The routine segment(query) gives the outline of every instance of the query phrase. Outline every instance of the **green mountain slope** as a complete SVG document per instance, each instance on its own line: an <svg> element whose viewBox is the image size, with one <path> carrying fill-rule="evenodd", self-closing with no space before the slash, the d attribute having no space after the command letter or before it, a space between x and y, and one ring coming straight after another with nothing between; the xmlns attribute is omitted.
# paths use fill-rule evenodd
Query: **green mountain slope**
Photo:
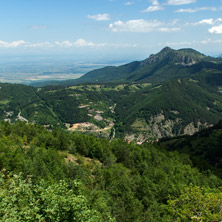
<svg viewBox="0 0 222 222"><path fill-rule="evenodd" d="M103 82L107 82L115 80L121 80L123 75L128 75L131 73L132 73L137 70L140 66L140 62L136 62L138 61L117 67L113 67L111 66L96 70L90 72L85 75L81 78L78 80L81 82L98 82L96 81Z"/></svg>
<svg viewBox="0 0 222 222"><path fill-rule="evenodd" d="M174 215L166 210L168 201L179 198L185 187L189 188L191 183L195 186L200 186L215 194L220 192L217 188L222 185L222 179L209 172L201 172L190 165L191 161L187 155L180 155L176 152L169 152L159 146L147 143L140 146L133 143L128 144L120 140L110 141L86 135L78 134L56 129L49 131L38 125L19 122L14 125L7 123L0 123L0 153L1 157L0 166L0 221L12 221L56 221L60 222L67 221L91 221L130 222L134 221L143 222L159 222L174 221ZM209 203L214 204L214 200L204 201L204 205ZM217 212L215 208L210 207L210 213ZM205 206L204 215L208 212ZM191 200L190 207L195 202ZM221 213L216 214L221 218ZM192 199L196 198L194 193Z"/></svg>
<svg viewBox="0 0 222 222"><path fill-rule="evenodd" d="M190 79L179 79L160 85L155 88L144 89L123 99L116 107L117 119L117 132L124 133L128 132L129 135L140 137L142 140L153 136L155 138L184 134L192 134L204 127L208 126L217 122L221 119L222 113L222 100L221 93L217 87L212 87L208 85L200 83L198 80Z"/></svg>
<svg viewBox="0 0 222 222"><path fill-rule="evenodd" d="M38 123L44 125L58 126L59 125L73 131L88 132L101 136L110 137L120 137L129 140L145 141L146 140L155 140L159 138L187 134L192 134L200 130L218 122L221 118L222 114L222 100L221 93L222 89L221 72L217 69L210 69L206 68L196 73L192 78L177 79L157 85L152 85L147 83L141 84L97 84L73 86L69 87L50 86L38 89L20 85L2 84L2 92L8 92L2 94L1 103L1 119L15 121L19 115L31 122ZM13 95L18 91L17 96ZM216 67L221 66L216 63Z"/></svg>
<svg viewBox="0 0 222 222"><path fill-rule="evenodd" d="M163 139L160 142L161 146L169 150L176 150L180 153L189 155L193 163L193 165L197 167L202 170L206 170L208 169L215 173L221 177L222 173L221 166L222 168L222 143L221 139L222 133L222 121L214 126L207 129L201 131L192 136L186 136L173 138Z"/></svg>
<svg viewBox="0 0 222 222"><path fill-rule="evenodd" d="M0 83L0 120L4 119L7 121L11 121L13 122L18 119L25 121L27 120L31 122L36 122L40 124L60 124L61 122L56 115L38 95L38 89L28 86L17 84L6 84Z"/></svg>
<svg viewBox="0 0 222 222"><path fill-rule="evenodd" d="M206 56L192 49L186 49L174 50L168 47L166 47L158 53L154 55L150 55L150 57L140 62L134 62L124 65L117 67L107 67L89 72L77 80L76 79L76 83L103 82L149 82L158 83L170 80L177 78L182 78L191 76L198 71L205 68L205 66L212 66L212 68L215 68L217 63L222 63L222 59L214 59L216 58Z"/></svg>

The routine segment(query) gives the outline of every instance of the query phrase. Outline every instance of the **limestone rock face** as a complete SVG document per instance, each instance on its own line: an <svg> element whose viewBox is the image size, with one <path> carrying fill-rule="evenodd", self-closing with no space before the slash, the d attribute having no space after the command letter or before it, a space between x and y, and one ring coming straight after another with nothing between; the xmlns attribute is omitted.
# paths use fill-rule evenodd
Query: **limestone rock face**
<svg viewBox="0 0 222 222"><path fill-rule="evenodd" d="M156 64L162 61L171 61L175 64L180 64L186 66L192 65L200 61L205 55L202 54L194 50L190 49L188 49L174 50L169 47L166 47L159 52L160 53L155 54L151 54L148 58L141 62L141 66L151 65Z"/></svg>
<svg viewBox="0 0 222 222"><path fill-rule="evenodd" d="M128 134L124 137L127 141L131 141L135 140L136 141L157 140L166 137L170 137L182 135L192 135L197 132L204 128L210 127L211 125L207 123L201 123L199 120L195 127L194 121L192 122L182 127L182 126L180 128L178 132L176 134L175 130L175 126L182 125L183 120L181 118L177 118L173 120L171 119L167 119L162 112L158 114L153 116L152 115L148 123L145 120L141 119L137 119L132 125L132 134ZM175 111L173 111L177 113L179 112Z"/></svg>

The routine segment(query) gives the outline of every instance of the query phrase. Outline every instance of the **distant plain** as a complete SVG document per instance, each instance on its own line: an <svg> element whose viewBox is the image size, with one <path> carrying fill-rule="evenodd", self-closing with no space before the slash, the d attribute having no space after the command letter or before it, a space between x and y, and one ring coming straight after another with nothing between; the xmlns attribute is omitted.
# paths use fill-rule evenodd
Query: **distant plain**
<svg viewBox="0 0 222 222"><path fill-rule="evenodd" d="M74 59L69 57L62 58L48 57L29 57L31 58L23 57L13 57L9 58L1 59L0 66L0 82L14 83L29 84L37 82L49 81L54 80L60 80L75 79L80 77L89 71L109 65L119 65L125 62L121 61L105 61L89 60L91 61Z"/></svg>

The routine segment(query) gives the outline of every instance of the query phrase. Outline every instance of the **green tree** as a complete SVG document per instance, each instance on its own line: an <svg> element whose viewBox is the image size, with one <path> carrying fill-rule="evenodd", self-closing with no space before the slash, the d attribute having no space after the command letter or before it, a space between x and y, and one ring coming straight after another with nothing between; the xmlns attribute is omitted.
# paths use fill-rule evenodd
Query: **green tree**
<svg viewBox="0 0 222 222"><path fill-rule="evenodd" d="M222 221L222 192L219 190L208 190L207 188L196 186L190 185L188 188L187 186L178 198L173 200L173 199L168 200L167 210L170 214L170 218L169 221L172 221L172 216L174 221L182 222L190 221L213 222L217 222Z"/></svg>
<svg viewBox="0 0 222 222"><path fill-rule="evenodd" d="M75 181L69 185L66 181L61 181L58 183L49 185L43 180L38 184L34 184L31 179L31 177L27 177L26 179L22 179L21 175L17 175L7 174L4 169L0 174L0 221L9 222L18 222L25 221L32 222L36 221L47 222L73 222L71 221L80 222L97 222L102 221L101 215L96 211L89 208L87 199L81 192L81 184ZM107 221L115 221L109 217Z"/></svg>

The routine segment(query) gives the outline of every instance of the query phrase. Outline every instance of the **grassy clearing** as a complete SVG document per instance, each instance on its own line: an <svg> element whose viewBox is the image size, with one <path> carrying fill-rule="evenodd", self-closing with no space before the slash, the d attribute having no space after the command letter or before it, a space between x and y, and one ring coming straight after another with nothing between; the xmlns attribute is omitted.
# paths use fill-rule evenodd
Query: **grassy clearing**
<svg viewBox="0 0 222 222"><path fill-rule="evenodd" d="M0 103L0 105L5 105L9 103L11 101L7 100L1 100Z"/></svg>

